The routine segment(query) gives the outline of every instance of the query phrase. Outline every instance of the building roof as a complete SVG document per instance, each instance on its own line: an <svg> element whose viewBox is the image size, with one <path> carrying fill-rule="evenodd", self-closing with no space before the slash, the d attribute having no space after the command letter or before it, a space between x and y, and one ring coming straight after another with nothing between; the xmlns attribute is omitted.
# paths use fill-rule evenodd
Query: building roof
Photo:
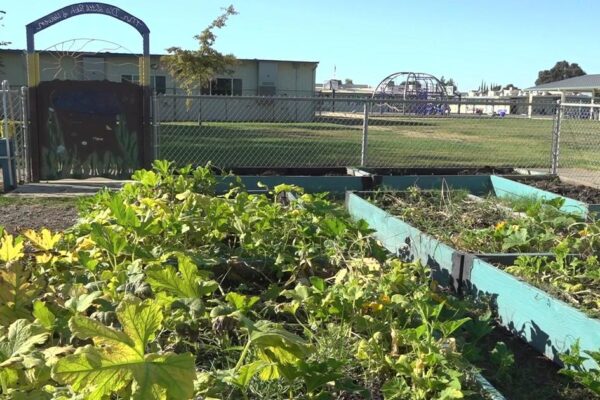
<svg viewBox="0 0 600 400"><path fill-rule="evenodd" d="M600 74L590 74L566 79L554 82L543 84L525 89L527 91L591 91L595 89L600 89Z"/></svg>
<svg viewBox="0 0 600 400"><path fill-rule="evenodd" d="M70 54L78 53L79 54L86 55L86 54L99 56L104 55L109 55L115 57L138 57L142 54L131 53L117 52L87 52L83 51L79 52L73 52L69 51ZM238 58L239 61L246 62L257 62L261 61L268 62L284 62L295 63L318 64L320 61L292 60L264 59L260 59ZM0 53L12 53L25 54L27 50L21 49L0 49ZM51 54L58 53L63 53L59 51L49 50L39 50L38 53L47 53ZM160 57L168 54L150 54L150 57Z"/></svg>

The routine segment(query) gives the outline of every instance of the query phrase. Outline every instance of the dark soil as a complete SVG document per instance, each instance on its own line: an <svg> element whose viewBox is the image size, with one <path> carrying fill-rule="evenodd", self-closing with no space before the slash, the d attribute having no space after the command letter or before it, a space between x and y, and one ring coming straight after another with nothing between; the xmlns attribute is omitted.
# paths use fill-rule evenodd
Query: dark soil
<svg viewBox="0 0 600 400"><path fill-rule="evenodd" d="M4 227L8 233L14 234L18 234L27 229L36 229L47 228L53 231L60 231L72 226L77 221L77 198L21 198L0 196L0 226Z"/></svg>
<svg viewBox="0 0 600 400"><path fill-rule="evenodd" d="M520 182L534 187L554 193L589 204L600 204L600 189L589 187L582 185L574 185L563 182L558 178L549 178L545 179L537 179L533 180L527 179L514 179Z"/></svg>
<svg viewBox="0 0 600 400"><path fill-rule="evenodd" d="M230 172L236 175L244 176L252 175L257 176L349 176L348 172L346 168L268 168L264 168L241 167L237 168L233 168L213 169L217 174L222 173L228 173Z"/></svg>
<svg viewBox="0 0 600 400"><path fill-rule="evenodd" d="M446 168L361 168L370 173L380 175L489 175L493 174L500 175L518 175L512 168L494 167L485 166L483 167L461 168L452 168L454 167Z"/></svg>
<svg viewBox="0 0 600 400"><path fill-rule="evenodd" d="M492 350L498 341L504 342L514 355L514 364L505 377L497 375L498 367L488 360L483 360L474 364L482 369L481 374L509 400L588 400L600 398L588 389L576 383L570 378L559 373L560 367L539 353L524 342L501 327L497 327L480 343L483 350L488 352Z"/></svg>

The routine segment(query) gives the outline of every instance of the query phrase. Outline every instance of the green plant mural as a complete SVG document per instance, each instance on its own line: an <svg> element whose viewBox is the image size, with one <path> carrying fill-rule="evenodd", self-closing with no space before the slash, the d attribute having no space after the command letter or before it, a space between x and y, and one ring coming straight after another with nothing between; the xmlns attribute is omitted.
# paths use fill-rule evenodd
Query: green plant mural
<svg viewBox="0 0 600 400"><path fill-rule="evenodd" d="M40 99L48 105L41 110L47 116L41 121L40 150L42 179L82 178L96 176L115 178L128 178L140 165L139 141L138 136L141 132L140 106L142 99L139 87L131 84L108 82L53 81L41 83Z"/></svg>

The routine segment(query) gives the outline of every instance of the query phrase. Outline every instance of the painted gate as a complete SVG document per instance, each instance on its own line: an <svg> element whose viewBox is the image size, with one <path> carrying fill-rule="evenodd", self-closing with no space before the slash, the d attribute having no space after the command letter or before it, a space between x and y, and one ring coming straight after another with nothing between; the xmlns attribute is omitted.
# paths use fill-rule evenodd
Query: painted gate
<svg viewBox="0 0 600 400"><path fill-rule="evenodd" d="M33 181L37 180L99 176L118 178L128 178L135 169L149 165L152 159L150 123L150 82L149 29L143 21L122 9L109 4L94 2L85 2L68 5L27 25L27 63L30 101L31 129L31 160ZM80 80L67 74L44 82L40 78L40 58L35 49L34 36L49 27L70 18L87 14L98 14L113 18L129 25L138 31L143 40L143 54L139 59L139 84L104 80ZM75 71L81 61L85 72L86 60L69 59L67 63ZM62 59L58 57L58 71L63 68ZM103 74L99 72L98 77L102 79Z"/></svg>
<svg viewBox="0 0 600 400"><path fill-rule="evenodd" d="M144 92L139 85L127 82L93 81L68 81L54 80L40 83L37 88L37 109L40 162L40 179L80 178L89 176L124 177L130 176L133 171L143 165L142 142L144 129L143 116Z"/></svg>

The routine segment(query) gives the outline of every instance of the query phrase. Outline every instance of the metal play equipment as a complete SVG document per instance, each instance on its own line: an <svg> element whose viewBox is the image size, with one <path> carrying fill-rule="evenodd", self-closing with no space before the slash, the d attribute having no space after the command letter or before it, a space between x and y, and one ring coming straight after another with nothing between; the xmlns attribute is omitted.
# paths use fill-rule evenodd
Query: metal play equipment
<svg viewBox="0 0 600 400"><path fill-rule="evenodd" d="M436 77L430 74L418 72L397 72L387 76L377 85L372 94L372 99L393 100L395 101L381 102L374 106L374 112L387 113L394 113L424 115L442 115L448 112L448 108L445 102L452 93L448 93L445 85ZM411 104L407 103L409 100Z"/></svg>

